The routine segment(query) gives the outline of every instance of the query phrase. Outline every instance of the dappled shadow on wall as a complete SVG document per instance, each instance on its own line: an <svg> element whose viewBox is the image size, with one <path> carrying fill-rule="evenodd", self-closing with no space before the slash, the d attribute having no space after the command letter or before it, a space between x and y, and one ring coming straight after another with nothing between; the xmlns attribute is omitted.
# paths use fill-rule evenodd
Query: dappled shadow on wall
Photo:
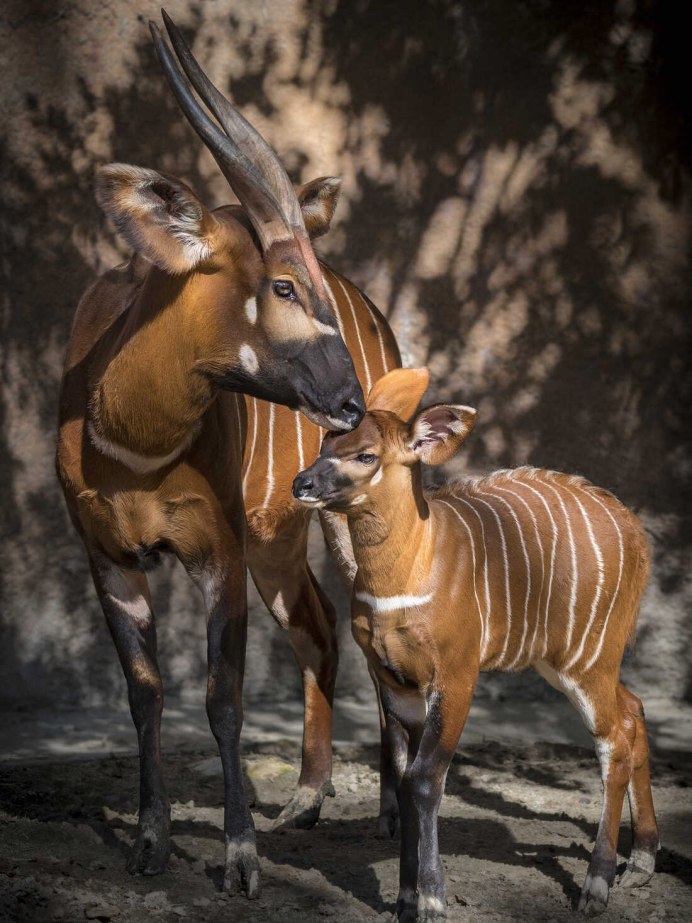
<svg viewBox="0 0 692 923"><path fill-rule="evenodd" d="M476 468L527 462L577 471L612 489L628 503L655 511L662 523L658 546L672 549L660 562L664 592L677 592L684 574L684 549L692 537L680 513L689 456L689 281L686 265L689 231L688 179L680 167L686 146L676 95L667 93L676 75L667 22L637 4L492 2L313 3L294 0L268 15L264 4L231 6L231 12L193 5L179 19L201 62L279 152L296 181L339 172L345 179L335 228L319 247L327 259L362 285L393 323L407 362L431 366L434 396L477 405L480 423L462 458ZM91 278L126 253L92 202L92 174L98 162L122 160L177 173L211 205L231 199L225 182L170 98L142 22L141 37L129 52L126 79L84 73L65 108L31 93L23 102L30 156L7 150L12 289L4 340L5 395L0 443L6 528L23 542L10 544L12 597L50 603L63 618L46 619L45 654L65 637L76 684L102 682L92 632L70 630L96 602L89 594L86 564L58 496L51 465L57 382L74 305ZM174 618L183 621L199 617L185 597ZM13 642L26 650L29 642L20 625Z"/></svg>

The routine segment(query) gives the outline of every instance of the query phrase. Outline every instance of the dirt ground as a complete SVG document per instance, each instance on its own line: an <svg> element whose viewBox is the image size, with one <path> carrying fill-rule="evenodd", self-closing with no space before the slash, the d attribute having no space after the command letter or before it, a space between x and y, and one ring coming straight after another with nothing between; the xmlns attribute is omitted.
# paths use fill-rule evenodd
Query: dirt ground
<svg viewBox="0 0 692 923"><path fill-rule="evenodd" d="M91 920L144 921L297 921L311 923L331 918L343 921L391 920L397 888L397 843L375 837L378 788L376 748L362 745L338 748L334 776L337 797L326 800L320 823L311 831L270 832L269 828L296 782L299 751L295 742L273 741L245 746L246 787L253 806L263 878L263 891L258 901L222 895L222 784L220 764L212 749L168 752L165 767L173 813L170 871L157 878L129 877L124 865L136 822L137 758L129 756L44 760L0 767L2 834L0 838L0 920L39 923ZM450 921L575 920L573 907L586 867L599 813L600 784L594 755L588 750L565 744L510 743L473 743L463 748L451 767L441 812L440 839L446 873L448 909ZM651 885L636 891L614 890L603 921L688 921L692 919L692 810L689 763L667 756L654 760L655 798L663 845ZM629 829L623 824L620 846L623 862L629 847Z"/></svg>

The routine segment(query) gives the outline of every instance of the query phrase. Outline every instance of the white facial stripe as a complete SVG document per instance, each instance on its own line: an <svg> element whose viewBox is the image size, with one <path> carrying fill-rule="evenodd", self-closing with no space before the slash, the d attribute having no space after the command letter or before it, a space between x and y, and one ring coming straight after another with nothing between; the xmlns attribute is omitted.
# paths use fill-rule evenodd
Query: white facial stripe
<svg viewBox="0 0 692 923"><path fill-rule="evenodd" d="M365 603L375 612L382 613L423 606L430 602L433 597L432 592L424 596L406 595L400 595L388 597L377 597L363 591L358 591L355 595L358 600Z"/></svg>
<svg viewBox="0 0 692 923"><path fill-rule="evenodd" d="M371 484L374 485L378 484L382 480L383 474L383 469L384 468L380 467L375 474L371 480Z"/></svg>
<svg viewBox="0 0 692 923"><path fill-rule="evenodd" d="M314 318L313 322L321 334L331 336L338 336L338 331L337 329L322 322Z"/></svg>
<svg viewBox="0 0 692 923"><path fill-rule="evenodd" d="M247 320L254 325L257 320L257 304L256 297L251 297L245 302L244 309Z"/></svg>
<svg viewBox="0 0 692 923"><path fill-rule="evenodd" d="M259 362L256 354L253 348L248 344L244 344L240 347L239 354L240 362L243 368L252 375L256 374L259 369Z"/></svg>

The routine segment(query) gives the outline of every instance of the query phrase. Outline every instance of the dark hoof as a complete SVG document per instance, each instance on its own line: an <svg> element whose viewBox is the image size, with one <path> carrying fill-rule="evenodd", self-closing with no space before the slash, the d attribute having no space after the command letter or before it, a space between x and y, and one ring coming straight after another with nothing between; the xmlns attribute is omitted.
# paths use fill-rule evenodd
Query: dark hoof
<svg viewBox="0 0 692 923"><path fill-rule="evenodd" d="M271 826L272 831L286 829L310 829L315 825L319 818L321 807L325 797L335 797L335 790L331 782L326 782L318 790L305 786L300 786L296 791L291 799Z"/></svg>
<svg viewBox="0 0 692 923"><path fill-rule="evenodd" d="M127 864L127 869L130 874L141 874L150 876L163 873L166 869L170 851L170 840L167 832L157 833L150 828L145 831L139 830Z"/></svg>
<svg viewBox="0 0 692 923"><path fill-rule="evenodd" d="M416 923L417 915L416 897L415 893L407 889L399 894L396 904L396 908L392 923Z"/></svg>
<svg viewBox="0 0 692 923"><path fill-rule="evenodd" d="M607 906L609 893L609 886L605 878L598 875L594 876L588 873L581 894L578 906L578 910L588 916L595 916L599 915L605 911Z"/></svg>
<svg viewBox="0 0 692 923"><path fill-rule="evenodd" d="M378 818L377 831L377 838L392 839L399 833L400 827L400 821L398 811L394 809L380 814Z"/></svg>
<svg viewBox="0 0 692 923"><path fill-rule="evenodd" d="M260 893L260 867L254 837L235 840L227 840L226 848L223 890L233 895L243 892L247 895L248 899L256 899Z"/></svg>

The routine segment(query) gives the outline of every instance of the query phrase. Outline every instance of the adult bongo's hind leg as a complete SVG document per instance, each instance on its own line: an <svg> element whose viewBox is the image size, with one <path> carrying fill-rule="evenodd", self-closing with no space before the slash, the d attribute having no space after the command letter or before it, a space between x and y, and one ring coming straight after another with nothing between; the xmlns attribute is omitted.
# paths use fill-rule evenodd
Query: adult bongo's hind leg
<svg viewBox="0 0 692 923"><path fill-rule="evenodd" d="M622 887L636 887L646 884L652 876L654 870L656 853L660 847L650 780L649 751L644 712L641 700L620 683L618 690L618 696L625 719L632 729L632 772L628 787L633 836L631 852L626 871L619 882Z"/></svg>
<svg viewBox="0 0 692 923"><path fill-rule="evenodd" d="M305 711L301 773L298 788L275 822L275 827L312 827L317 821L324 798L335 794L331 780L332 760L332 706L338 659L334 608L307 565L307 517L300 511L291 519L285 517L279 530L262 541L252 538L248 550L249 569L260 595L279 625L287 631L291 646L302 676Z"/></svg>

